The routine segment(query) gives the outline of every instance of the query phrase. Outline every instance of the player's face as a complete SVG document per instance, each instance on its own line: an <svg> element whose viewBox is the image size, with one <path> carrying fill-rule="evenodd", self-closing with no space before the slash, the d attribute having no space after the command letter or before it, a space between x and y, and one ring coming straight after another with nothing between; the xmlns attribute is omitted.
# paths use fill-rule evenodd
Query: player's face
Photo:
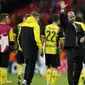
<svg viewBox="0 0 85 85"><path fill-rule="evenodd" d="M68 18L69 22L74 22L75 20L75 16L74 12L70 11L69 13L68 11Z"/></svg>
<svg viewBox="0 0 85 85"><path fill-rule="evenodd" d="M58 20L58 25L60 25L60 20Z"/></svg>
<svg viewBox="0 0 85 85"><path fill-rule="evenodd" d="M23 17L23 21L26 21L26 17Z"/></svg>
<svg viewBox="0 0 85 85"><path fill-rule="evenodd" d="M9 16L6 16L5 21L6 24L9 24L10 22Z"/></svg>
<svg viewBox="0 0 85 85"><path fill-rule="evenodd" d="M35 18L37 22L40 20L40 17L38 16L36 17Z"/></svg>

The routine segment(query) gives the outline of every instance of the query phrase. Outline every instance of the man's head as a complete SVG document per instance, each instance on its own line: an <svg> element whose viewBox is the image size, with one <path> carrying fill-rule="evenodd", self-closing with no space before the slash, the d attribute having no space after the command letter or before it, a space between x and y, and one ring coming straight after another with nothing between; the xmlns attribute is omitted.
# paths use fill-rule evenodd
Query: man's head
<svg viewBox="0 0 85 85"><path fill-rule="evenodd" d="M73 11L69 11L67 14L69 22L74 22L75 20L75 13Z"/></svg>
<svg viewBox="0 0 85 85"><path fill-rule="evenodd" d="M23 21L27 21L25 20L31 15L29 14L25 14L23 17Z"/></svg>
<svg viewBox="0 0 85 85"><path fill-rule="evenodd" d="M56 22L59 26L60 24L60 18L58 14L53 14L52 18L52 22Z"/></svg>
<svg viewBox="0 0 85 85"><path fill-rule="evenodd" d="M11 23L10 22L9 15L6 13L1 13L0 16L0 22L7 24Z"/></svg>
<svg viewBox="0 0 85 85"><path fill-rule="evenodd" d="M40 20L40 14L36 12L32 12L31 15L35 18L37 22Z"/></svg>
<svg viewBox="0 0 85 85"><path fill-rule="evenodd" d="M21 16L19 15L18 14L15 18L15 24L17 25L21 23L23 22L21 21L23 21Z"/></svg>
<svg viewBox="0 0 85 85"><path fill-rule="evenodd" d="M76 20L76 21L81 22L83 22L83 18L82 17L78 17L77 15Z"/></svg>

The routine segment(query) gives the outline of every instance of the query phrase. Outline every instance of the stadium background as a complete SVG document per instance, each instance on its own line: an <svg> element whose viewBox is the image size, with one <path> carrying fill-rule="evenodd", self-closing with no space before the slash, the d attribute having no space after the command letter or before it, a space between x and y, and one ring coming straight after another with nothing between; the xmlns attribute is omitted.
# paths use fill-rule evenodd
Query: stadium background
<svg viewBox="0 0 85 85"><path fill-rule="evenodd" d="M42 18L45 24L47 24L50 17L53 13L59 13L60 9L59 4L58 6L58 2L61 0L0 0L0 14L2 12L6 12L10 14L11 24L11 26L14 26L15 23L14 19L16 15L19 15L23 17L23 15L27 13L31 13L32 11L36 11L40 13L41 13L41 14L43 18ZM71 9L75 11L76 15L82 17L82 18L85 22L85 9L84 11L85 5L85 0L64 0L68 5L66 10L67 10Z"/></svg>

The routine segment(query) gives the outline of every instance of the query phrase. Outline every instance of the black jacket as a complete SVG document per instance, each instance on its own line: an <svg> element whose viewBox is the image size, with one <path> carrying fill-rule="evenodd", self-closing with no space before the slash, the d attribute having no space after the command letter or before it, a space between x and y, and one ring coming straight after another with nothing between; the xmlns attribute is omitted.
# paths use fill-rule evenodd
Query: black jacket
<svg viewBox="0 0 85 85"><path fill-rule="evenodd" d="M75 47L76 37L77 35L78 39L78 45L80 45L80 38L84 36L85 34L80 24L76 24L76 25L78 29L78 33L76 33L75 28L72 24L72 23L68 21L67 16L63 13L61 13L60 17L62 28L64 29L65 37L64 48L67 49L67 48L71 48Z"/></svg>

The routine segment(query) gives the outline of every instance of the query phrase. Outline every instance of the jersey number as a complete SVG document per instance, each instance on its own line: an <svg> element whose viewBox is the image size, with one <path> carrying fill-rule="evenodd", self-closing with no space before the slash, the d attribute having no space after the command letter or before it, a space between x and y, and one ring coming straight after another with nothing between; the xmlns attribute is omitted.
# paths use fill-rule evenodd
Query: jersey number
<svg viewBox="0 0 85 85"><path fill-rule="evenodd" d="M46 39L47 41L55 42L53 39L55 37L56 33L55 31L53 31L51 32L51 31L47 30L47 36L46 36ZM52 37L51 34L52 34ZM50 36L51 36L51 37ZM49 38L50 37L50 38Z"/></svg>

